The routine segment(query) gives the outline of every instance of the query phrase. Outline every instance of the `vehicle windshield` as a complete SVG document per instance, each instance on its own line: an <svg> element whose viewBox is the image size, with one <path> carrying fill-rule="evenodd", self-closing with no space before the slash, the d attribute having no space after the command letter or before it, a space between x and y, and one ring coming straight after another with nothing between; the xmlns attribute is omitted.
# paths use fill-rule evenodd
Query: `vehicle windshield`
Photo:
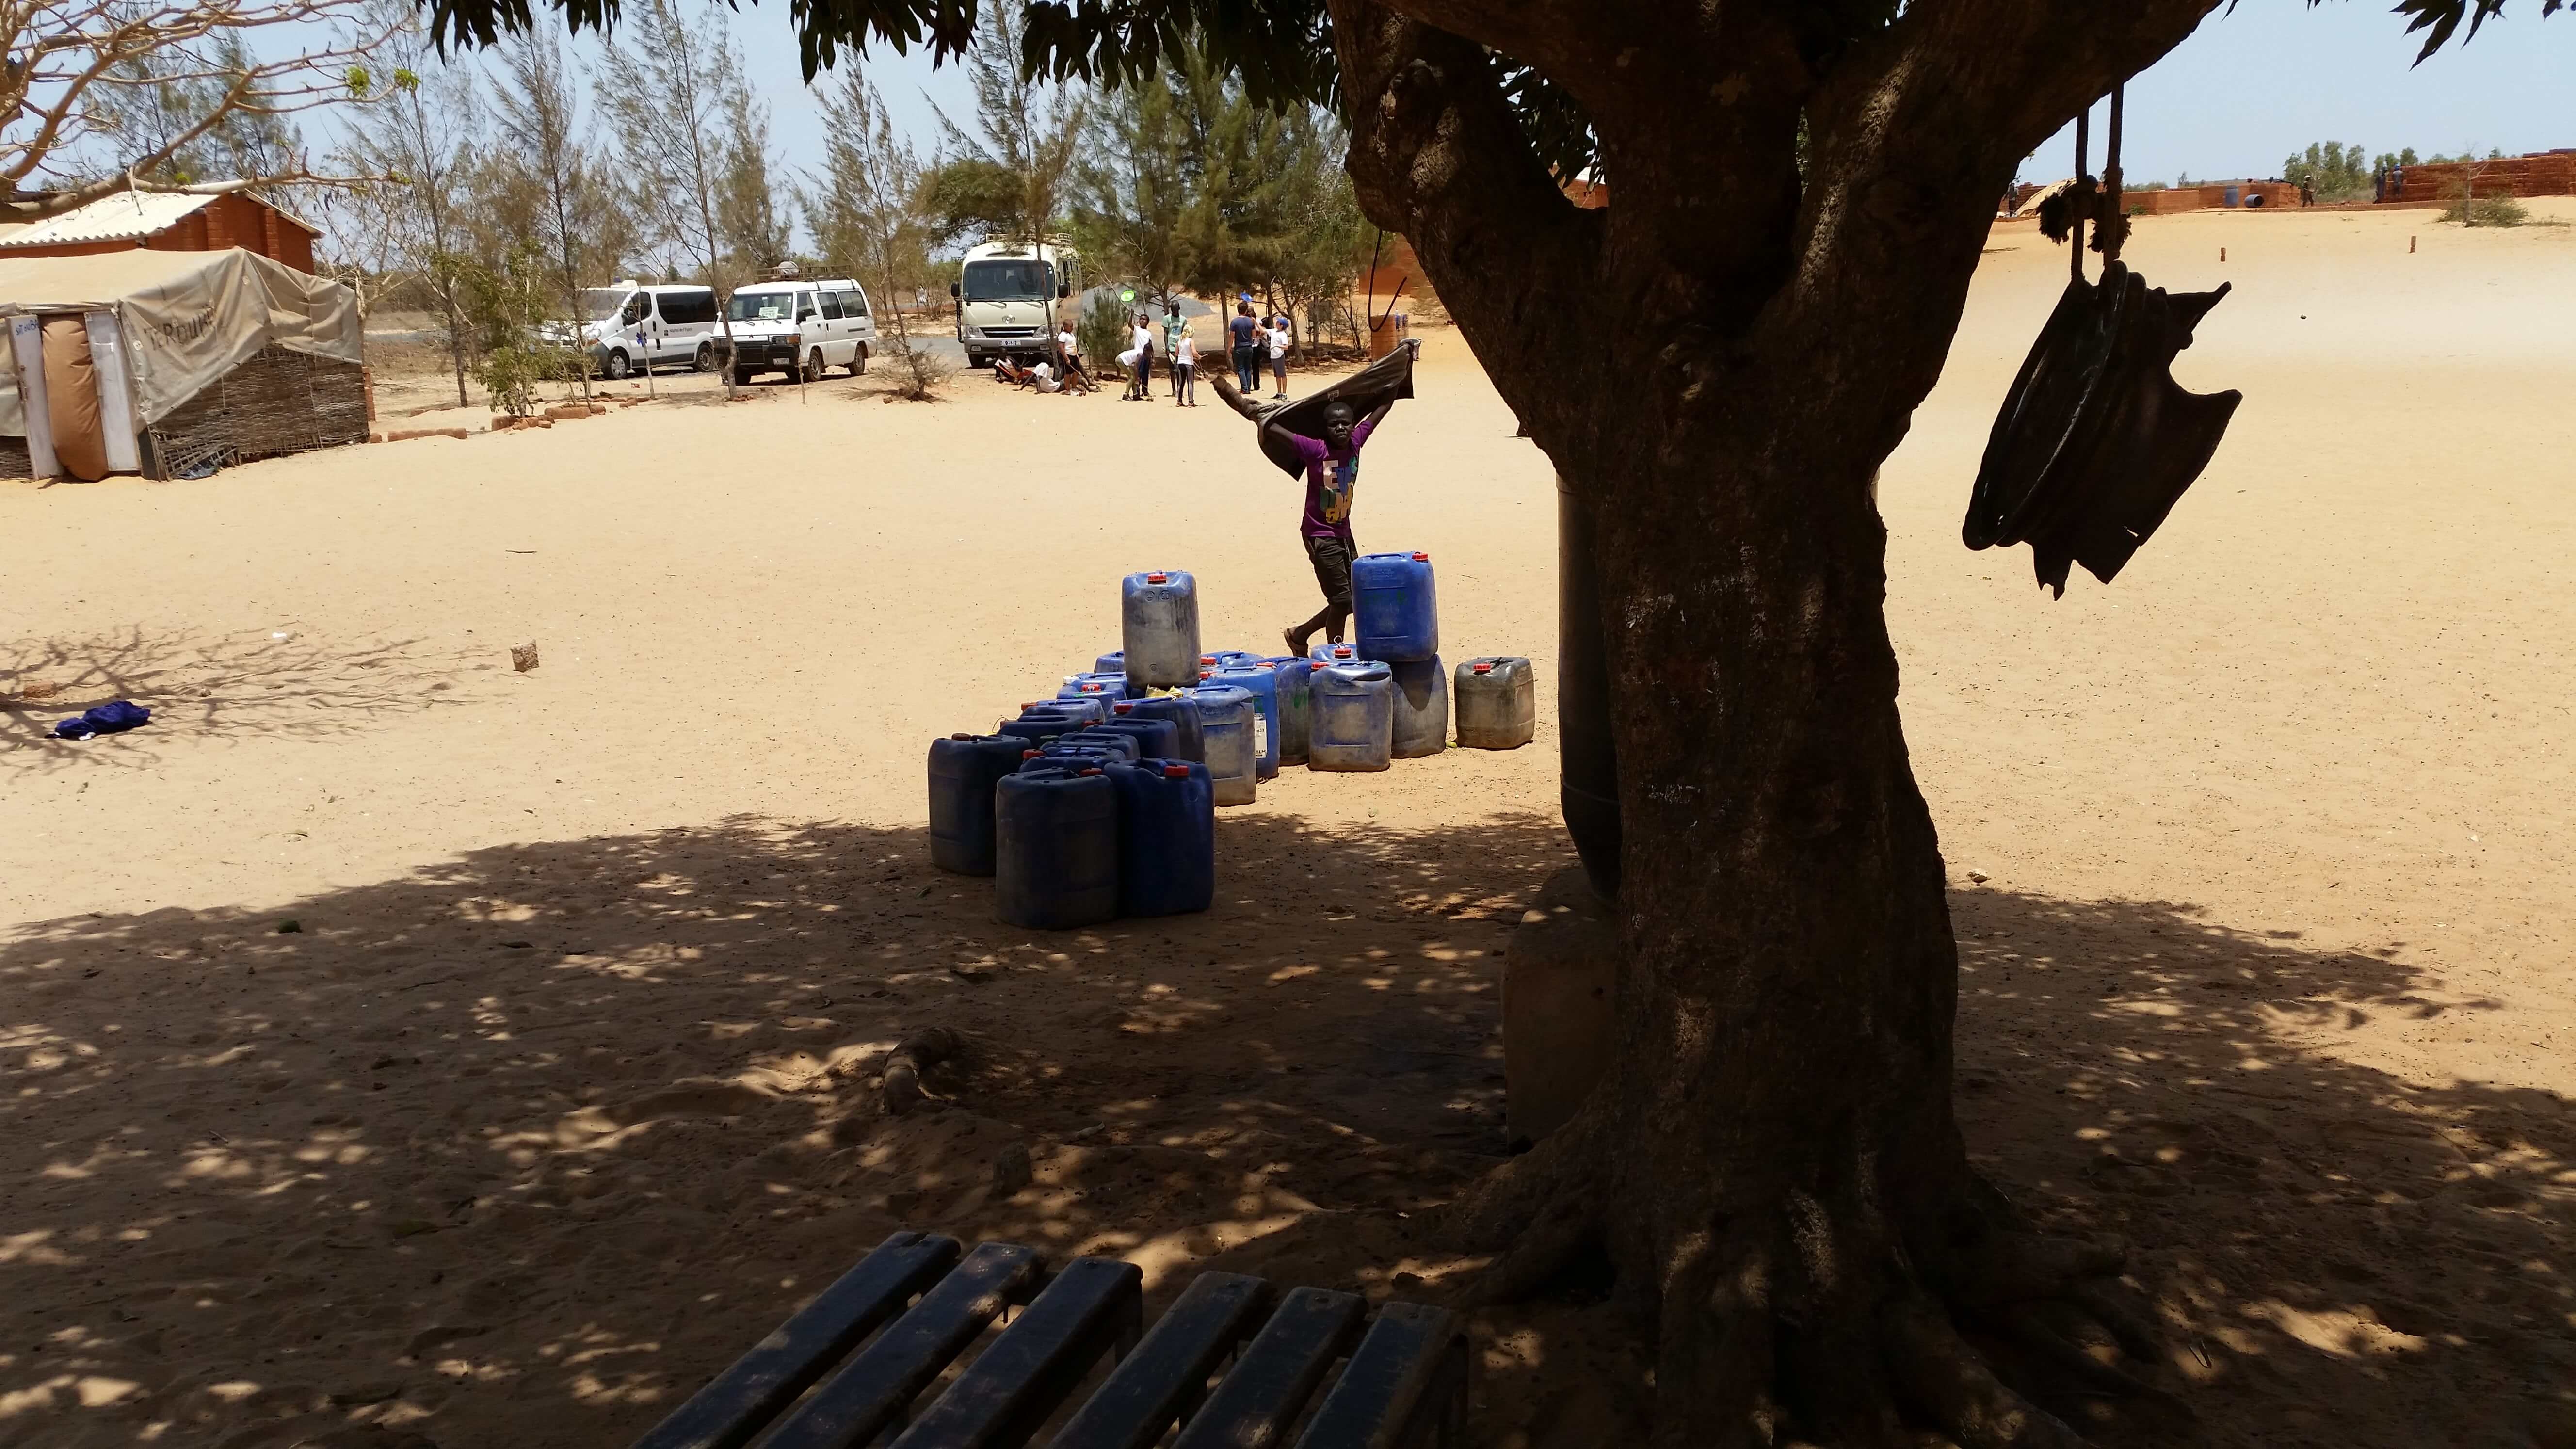
<svg viewBox="0 0 2576 1449"><path fill-rule="evenodd" d="M989 260L970 263L964 268L962 292L967 301L1040 301L1052 295L1047 262L1033 260Z"/></svg>
<svg viewBox="0 0 2576 1449"><path fill-rule="evenodd" d="M728 319L734 322L793 322L796 294L787 292L772 293L738 293L729 300Z"/></svg>
<svg viewBox="0 0 2576 1449"><path fill-rule="evenodd" d="M617 315L631 293L623 289L605 288L589 288L579 290L578 299L581 318L586 321L602 321Z"/></svg>

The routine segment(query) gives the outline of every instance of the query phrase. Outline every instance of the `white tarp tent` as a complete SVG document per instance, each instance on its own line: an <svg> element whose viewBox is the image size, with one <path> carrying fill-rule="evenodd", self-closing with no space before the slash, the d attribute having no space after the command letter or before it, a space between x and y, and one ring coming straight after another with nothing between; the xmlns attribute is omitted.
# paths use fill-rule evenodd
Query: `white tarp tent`
<svg viewBox="0 0 2576 1449"><path fill-rule="evenodd" d="M133 426L147 429L269 346L353 364L361 363L362 324L353 290L247 251L176 252L139 249L72 257L0 257L0 315L17 331L22 317L108 314L117 324L102 331L122 348L99 368L102 382L121 371L131 407L103 397L103 412L131 417ZM0 357L0 437L29 437L29 421L21 397L21 370Z"/></svg>

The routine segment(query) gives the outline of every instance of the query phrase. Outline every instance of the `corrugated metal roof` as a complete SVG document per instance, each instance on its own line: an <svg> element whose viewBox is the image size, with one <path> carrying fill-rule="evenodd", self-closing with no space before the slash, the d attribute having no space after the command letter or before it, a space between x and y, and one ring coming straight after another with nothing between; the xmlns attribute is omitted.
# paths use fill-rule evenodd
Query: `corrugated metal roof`
<svg viewBox="0 0 2576 1449"><path fill-rule="evenodd" d="M23 229L0 237L0 249L143 239L158 234L213 202L214 196L144 192L117 192L63 214L31 223Z"/></svg>

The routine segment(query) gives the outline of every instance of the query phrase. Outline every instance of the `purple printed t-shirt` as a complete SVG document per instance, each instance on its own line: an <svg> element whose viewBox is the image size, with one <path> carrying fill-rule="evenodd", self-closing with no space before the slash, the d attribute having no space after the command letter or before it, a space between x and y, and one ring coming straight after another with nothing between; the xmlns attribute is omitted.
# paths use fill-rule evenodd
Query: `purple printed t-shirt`
<svg viewBox="0 0 2576 1449"><path fill-rule="evenodd" d="M1373 420L1362 420L1354 426L1346 452L1337 454L1327 442L1297 434L1289 435L1305 465L1307 482L1301 532L1307 537L1351 539L1350 516L1360 449L1373 429Z"/></svg>

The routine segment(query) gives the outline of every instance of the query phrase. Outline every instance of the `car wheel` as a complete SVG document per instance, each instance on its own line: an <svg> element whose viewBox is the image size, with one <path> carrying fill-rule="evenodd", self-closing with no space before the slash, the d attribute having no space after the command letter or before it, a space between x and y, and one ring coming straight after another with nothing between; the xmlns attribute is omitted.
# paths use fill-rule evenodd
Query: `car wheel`
<svg viewBox="0 0 2576 1449"><path fill-rule="evenodd" d="M629 356L623 349L611 350L604 361L603 372L609 380L624 380L630 375L631 369Z"/></svg>
<svg viewBox="0 0 2576 1449"><path fill-rule="evenodd" d="M870 353L869 344L862 342L856 346L850 368L850 375L854 377L864 375L867 369Z"/></svg>
<svg viewBox="0 0 2576 1449"><path fill-rule="evenodd" d="M989 366L989 360L983 355L970 351L966 354L967 366L970 370L981 370Z"/></svg>
<svg viewBox="0 0 2576 1449"><path fill-rule="evenodd" d="M703 344L697 349L692 365L695 372L703 373L713 369L713 351L711 345Z"/></svg>
<svg viewBox="0 0 2576 1449"><path fill-rule="evenodd" d="M751 370L736 368L732 372L733 382L736 387L748 387L755 375Z"/></svg>
<svg viewBox="0 0 2576 1449"><path fill-rule="evenodd" d="M822 351L818 348L810 352L800 376L800 380L806 382L819 382L823 377L826 365Z"/></svg>

